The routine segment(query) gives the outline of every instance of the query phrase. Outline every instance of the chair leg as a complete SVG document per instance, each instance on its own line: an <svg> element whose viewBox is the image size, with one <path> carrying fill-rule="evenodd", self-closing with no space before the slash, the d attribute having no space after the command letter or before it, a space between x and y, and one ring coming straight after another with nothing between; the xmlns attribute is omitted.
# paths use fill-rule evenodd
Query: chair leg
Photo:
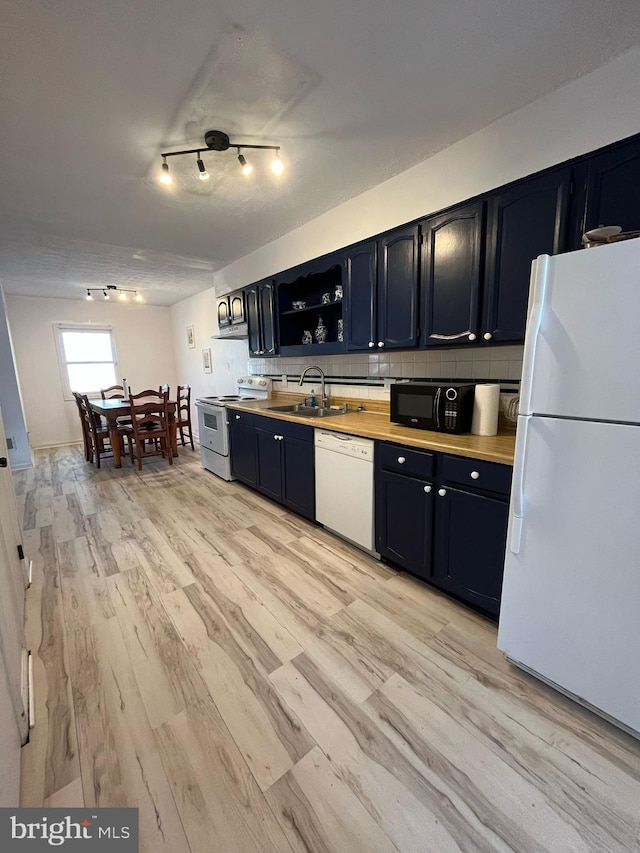
<svg viewBox="0 0 640 853"><path fill-rule="evenodd" d="M193 438L191 428L191 424L189 424L189 437L191 448L193 451L195 449L194 446Z"/></svg>

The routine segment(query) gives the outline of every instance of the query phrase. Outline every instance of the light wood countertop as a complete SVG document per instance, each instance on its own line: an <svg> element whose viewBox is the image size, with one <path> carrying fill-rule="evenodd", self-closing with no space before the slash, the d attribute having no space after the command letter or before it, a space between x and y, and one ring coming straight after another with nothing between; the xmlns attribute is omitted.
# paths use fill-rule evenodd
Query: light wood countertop
<svg viewBox="0 0 640 853"><path fill-rule="evenodd" d="M227 403L228 408L253 412L275 418L309 425L315 428L386 441L392 441L409 446L512 465L514 460L515 431L503 432L491 437L467 434L455 435L406 427L390 422L388 405L377 401L353 400L349 402L350 411L346 414L316 420L289 413L275 412L270 407L301 401L301 396L281 393L269 400ZM367 410L360 412L353 410L361 403Z"/></svg>

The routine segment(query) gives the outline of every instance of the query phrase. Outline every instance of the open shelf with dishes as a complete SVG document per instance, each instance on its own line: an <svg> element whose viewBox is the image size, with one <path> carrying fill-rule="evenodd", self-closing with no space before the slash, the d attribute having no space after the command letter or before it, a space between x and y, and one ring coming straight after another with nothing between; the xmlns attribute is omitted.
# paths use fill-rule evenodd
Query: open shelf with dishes
<svg viewBox="0 0 640 853"><path fill-rule="evenodd" d="M277 285L278 290L277 303L278 307L279 351L281 355L320 354L332 354L346 351L344 340L344 331L342 265L341 258L334 255L326 258L324 264L305 265L283 275Z"/></svg>

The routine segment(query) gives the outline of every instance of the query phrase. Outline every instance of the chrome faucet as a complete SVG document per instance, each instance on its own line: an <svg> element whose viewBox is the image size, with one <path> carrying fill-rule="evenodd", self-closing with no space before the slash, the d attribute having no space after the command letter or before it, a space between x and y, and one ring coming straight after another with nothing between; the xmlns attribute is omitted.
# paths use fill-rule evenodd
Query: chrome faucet
<svg viewBox="0 0 640 853"><path fill-rule="evenodd" d="M313 365L306 367L302 373L298 384L302 386L305 377L309 371L317 370L321 378L321 405L323 408L328 406L328 398L325 393L325 375L323 371L320 367Z"/></svg>

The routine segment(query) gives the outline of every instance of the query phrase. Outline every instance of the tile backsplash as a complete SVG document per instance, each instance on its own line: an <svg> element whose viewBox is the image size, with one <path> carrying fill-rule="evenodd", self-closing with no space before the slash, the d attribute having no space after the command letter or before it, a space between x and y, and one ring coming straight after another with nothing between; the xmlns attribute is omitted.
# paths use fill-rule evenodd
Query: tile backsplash
<svg viewBox="0 0 640 853"><path fill-rule="evenodd" d="M390 351L374 353L286 358L251 359L248 365L249 373L270 376L276 380L276 390L282 387L278 381L284 375L288 378L286 391L298 391L297 380L306 366L315 364L325 372L330 393L334 395L380 399L388 397L390 380L442 380L461 381L465 380L499 382L503 391L518 391L522 369L523 346L517 345L435 350ZM305 394L309 385L318 385L319 379L312 374L305 382Z"/></svg>

